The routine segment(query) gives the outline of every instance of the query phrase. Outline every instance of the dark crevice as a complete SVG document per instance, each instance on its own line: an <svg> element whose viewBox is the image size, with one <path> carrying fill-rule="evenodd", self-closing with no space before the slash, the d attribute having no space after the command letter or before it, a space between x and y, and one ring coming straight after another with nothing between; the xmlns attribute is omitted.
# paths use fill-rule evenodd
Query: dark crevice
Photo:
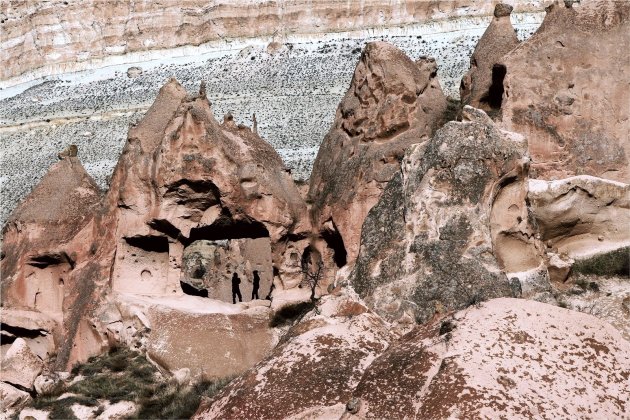
<svg viewBox="0 0 630 420"><path fill-rule="evenodd" d="M5 323L0 323L0 330L6 332L9 336L6 335L2 337L2 344L12 344L17 338L32 339L43 336L47 335L46 331L42 330L34 329L28 329L19 327L11 326Z"/></svg>
<svg viewBox="0 0 630 420"><path fill-rule="evenodd" d="M74 268L74 261L64 252L60 253L45 254L31 257L31 258L28 262L29 265L42 269L52 266L58 265L66 263L70 265L71 268Z"/></svg>
<svg viewBox="0 0 630 420"><path fill-rule="evenodd" d="M242 239L247 238L254 239L264 237L269 237L269 233L264 224L254 220L233 220L228 210L224 209L222 213L216 221L211 225L191 229L189 238L184 243L186 246L195 241L200 240L213 240Z"/></svg>
<svg viewBox="0 0 630 420"><path fill-rule="evenodd" d="M492 83L488 91L487 95L481 98L480 102L488 104L490 108L494 110L498 110L501 108L504 89L503 83L507 72L506 66L501 64L495 64L492 69Z"/></svg>
<svg viewBox="0 0 630 420"><path fill-rule="evenodd" d="M208 298L208 290L206 289L198 289L191 285L182 281L180 281L180 285L182 289L183 293L187 294L188 295L201 297Z"/></svg>
<svg viewBox="0 0 630 420"><path fill-rule="evenodd" d="M326 243L329 248L333 250L333 259L336 265L340 268L347 264L347 252L344 245L343 239L337 229L333 221L334 230L324 230L322 233L322 237Z"/></svg>
<svg viewBox="0 0 630 420"><path fill-rule="evenodd" d="M163 236L135 236L133 237L124 237L125 241L130 245L148 252L156 252L165 253L169 251L169 246L168 239Z"/></svg>
<svg viewBox="0 0 630 420"><path fill-rule="evenodd" d="M181 233L179 229L172 224L168 220L160 219L154 219L148 223L150 227L157 231L165 234L174 239L178 239Z"/></svg>

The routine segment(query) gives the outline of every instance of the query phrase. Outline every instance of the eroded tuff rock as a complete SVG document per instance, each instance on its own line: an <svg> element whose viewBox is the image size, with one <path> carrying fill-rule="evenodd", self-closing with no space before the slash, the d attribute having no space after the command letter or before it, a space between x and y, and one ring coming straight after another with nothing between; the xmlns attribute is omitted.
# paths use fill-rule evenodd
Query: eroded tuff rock
<svg viewBox="0 0 630 420"><path fill-rule="evenodd" d="M281 160L271 146L247 128L235 124L228 115L221 125L213 117L208 100L203 94L191 98L176 81L172 80L162 88L156 101L143 120L130 129L128 142L113 177L107 203L117 222L116 256L112 281L113 291L160 295L180 293L180 281L184 248L199 240L226 240L244 238L269 238L272 256L278 275L282 277L282 254L287 246L289 236L296 238L308 232L305 205Z"/></svg>
<svg viewBox="0 0 630 420"><path fill-rule="evenodd" d="M537 302L515 299L502 298L485 302L479 307L471 307L439 322L418 327L391 346L368 367L352 396L361 404L355 418L413 418L434 419L454 417L463 418L495 417L498 412L507 417L618 418L627 414L630 394L627 384L630 377L630 363L627 357L630 345L614 328L592 316Z"/></svg>
<svg viewBox="0 0 630 420"><path fill-rule="evenodd" d="M498 64L504 55L516 47L520 43L510 20L510 15L513 9L510 5L500 3L495 6L494 17L476 46L471 58L471 64L470 69L463 78L460 87L460 97L462 104L482 109L488 112L500 109L503 91L503 79L505 75L505 68Z"/></svg>
<svg viewBox="0 0 630 420"><path fill-rule="evenodd" d="M2 302L4 307L38 312L47 319L46 326L32 336L24 336L35 352L43 358L51 350L49 338L53 338L58 355L57 362L63 365L70 359L83 360L102 349L102 342L98 339L89 341L90 345L85 345L85 340L94 334L92 325L82 319L84 309L94 303L94 282L98 274L94 267L98 258L95 253L94 238L102 239L96 227L101 203L101 192L79 161L75 152L60 155L61 161L51 167L48 173L26 199L17 207L4 227L2 270Z"/></svg>
<svg viewBox="0 0 630 420"><path fill-rule="evenodd" d="M338 109L333 127L322 142L312 172L309 194L314 229L321 235L336 252L335 257L338 267L355 260L359 250L361 227L368 212L377 202L385 186L398 170L405 151L412 144L426 142L441 123L446 109L446 101L436 77L437 65L433 58L422 58L415 63L396 47L381 41L367 44L357 66L350 86Z"/></svg>
<svg viewBox="0 0 630 420"><path fill-rule="evenodd" d="M478 301L501 296L520 296L522 290L533 293L548 286L548 280L528 290L527 277L519 281L504 273L540 268L544 281L546 274L538 244L534 240L524 201L528 160L526 156L527 144L522 136L500 130L483 111L465 106L463 113L465 121L447 123L427 144L414 146L405 157L402 169L387 186L380 201L370 212L363 226L361 251L351 278L352 285L371 307L388 319L408 323L414 319L422 323L428 321L434 314L465 307Z"/></svg>
<svg viewBox="0 0 630 420"><path fill-rule="evenodd" d="M32 389L35 380L43 369L43 361L36 355L32 352L25 340L21 338L17 338L13 343L2 359L2 368L0 371L0 381L6 382L26 389Z"/></svg>
<svg viewBox="0 0 630 420"><path fill-rule="evenodd" d="M267 419L290 418L336 418L342 414L353 389L358 383L365 368L387 347L389 336L387 326L380 318L354 299L346 295L336 296L329 295L323 298L318 311L312 311L290 330L287 337L276 347L270 357L261 362L254 368L228 385L210 402L201 406L194 418L262 418Z"/></svg>
<svg viewBox="0 0 630 420"><path fill-rule="evenodd" d="M536 221L541 238L550 249L567 255L572 258L582 258L630 245L630 186L623 183L584 175L553 181L529 180L529 190L527 195L532 214Z"/></svg>
<svg viewBox="0 0 630 420"><path fill-rule="evenodd" d="M544 22L532 37L504 57L502 62L507 72L503 84L505 91L501 107L503 123L507 129L524 134L529 138L529 151L532 158L532 178L557 179L577 175L591 175L628 183L630 177L629 167L630 146L628 142L630 127L630 91L627 84L630 74L627 54L618 46L630 44L630 3L621 1L591 1L568 7L559 2L549 6Z"/></svg>

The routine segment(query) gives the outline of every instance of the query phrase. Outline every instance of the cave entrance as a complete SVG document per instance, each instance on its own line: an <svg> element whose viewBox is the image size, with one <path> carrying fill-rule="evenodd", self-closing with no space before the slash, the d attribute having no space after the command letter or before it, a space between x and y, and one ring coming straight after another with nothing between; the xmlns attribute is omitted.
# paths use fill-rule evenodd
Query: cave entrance
<svg viewBox="0 0 630 420"><path fill-rule="evenodd" d="M163 295L168 293L169 249L168 237L148 235L144 236L123 237L118 245L112 281L112 289L119 292L148 295Z"/></svg>
<svg viewBox="0 0 630 420"><path fill-rule="evenodd" d="M487 94L480 99L481 104L485 104L492 111L497 111L501 109L504 90L503 82L507 72L506 66L501 64L494 64L492 70L492 82Z"/></svg>
<svg viewBox="0 0 630 420"><path fill-rule="evenodd" d="M271 252L271 242L269 236L221 239L216 239L216 233L209 230L205 231L202 229L190 234L194 240L184 249L182 261L182 289L185 293L199 296L205 293L205 297L226 301L231 303L233 298L232 287L232 277L235 272L240 279L239 289L243 301L249 301L255 298L254 293L257 289L258 298L264 299L270 294L273 277L273 270ZM258 281L254 277L254 271L258 272ZM236 232L230 231L228 236L233 236ZM202 233L211 233L204 237Z"/></svg>

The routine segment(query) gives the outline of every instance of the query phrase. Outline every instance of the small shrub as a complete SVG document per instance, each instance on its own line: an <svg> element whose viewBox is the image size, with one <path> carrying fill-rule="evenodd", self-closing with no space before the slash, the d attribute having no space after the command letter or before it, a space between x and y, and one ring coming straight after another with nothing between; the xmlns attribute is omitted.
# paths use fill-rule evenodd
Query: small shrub
<svg viewBox="0 0 630 420"><path fill-rule="evenodd" d="M630 248L628 247L606 253L594 256L590 258L576 261L571 269L577 273L599 275L599 276L616 275L624 277L630 277Z"/></svg>
<svg viewBox="0 0 630 420"><path fill-rule="evenodd" d="M269 325L273 328L288 325L303 317L306 313L310 311L315 307L315 303L311 301L306 302L302 302L291 304L284 306L274 313L273 317Z"/></svg>

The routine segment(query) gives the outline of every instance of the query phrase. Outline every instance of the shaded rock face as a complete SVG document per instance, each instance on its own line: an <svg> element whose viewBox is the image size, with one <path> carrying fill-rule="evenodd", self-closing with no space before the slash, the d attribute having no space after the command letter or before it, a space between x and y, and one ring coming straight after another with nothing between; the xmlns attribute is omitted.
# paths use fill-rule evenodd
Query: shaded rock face
<svg viewBox="0 0 630 420"><path fill-rule="evenodd" d="M211 402L200 407L194 418L256 418L273 419L304 415L322 418L339 417L345 410L346 401L350 398L352 389L358 384L363 371L387 346L389 335L386 324L364 306L348 296L324 296L318 312L311 312L290 330L288 334L267 359L223 389Z"/></svg>
<svg viewBox="0 0 630 420"><path fill-rule="evenodd" d="M503 85L505 92L501 108L503 123L507 129L524 134L530 139L529 150L532 160L531 177L547 180L563 178L575 175L590 175L625 182L630 179L629 166L630 147L627 134L630 130L630 94L626 82L630 77L630 67L625 52L617 47L630 43L630 4L626 2L608 1L591 1L572 7L557 3L549 7L543 24L531 38L505 56L501 62L507 71Z"/></svg>
<svg viewBox="0 0 630 420"><path fill-rule="evenodd" d="M271 146L246 127L236 126L228 115L221 125L212 116L210 105L204 95L189 97L177 82L171 81L161 89L158 98L143 120L130 130L128 142L114 174L107 204L115 217L117 241L112 283L113 291L160 295L181 293L180 283L184 250L196 241L206 241L267 238L278 275L282 275L281 256L291 236L296 238L307 233L306 208L288 172ZM266 267L266 282L271 274L271 267Z"/></svg>
<svg viewBox="0 0 630 420"><path fill-rule="evenodd" d="M505 215L512 205L510 199L501 199L502 195L524 195L528 160L525 156L527 145L522 136L502 131L495 126L487 115L481 111L466 106L463 117L468 121L447 123L426 145L414 146L407 154L401 171L388 185L380 201L370 212L363 226L361 251L351 278L352 285L371 307L388 319L407 323L414 318L421 323L428 321L434 314L464 307L489 298L520 295L520 283L507 277L504 272L536 267L542 263L537 244L531 238L531 229L524 208L512 208L513 218L493 216L493 212ZM499 253L496 258L492 249L498 245L511 247L510 252L525 252L532 257L524 261L510 261Z"/></svg>
<svg viewBox="0 0 630 420"><path fill-rule="evenodd" d="M518 45L519 41L510 20L510 15L512 11L512 6L500 3L495 6L494 17L478 43L471 57L471 64L470 69L463 78L460 87L460 97L462 104L482 109L490 113L500 109L503 95L503 79L505 75L505 68L499 63L503 56Z"/></svg>
<svg viewBox="0 0 630 420"><path fill-rule="evenodd" d="M479 308L471 307L439 322L418 327L391 346L368 367L352 396L361 403L355 418L447 418L453 416L464 418L494 417L498 411L508 417L586 417L617 418L627 413L630 394L627 384L630 366L627 356L630 344L611 326L591 316L532 301L502 298L483 303Z"/></svg>
<svg viewBox="0 0 630 420"><path fill-rule="evenodd" d="M2 369L0 372L0 380L7 383L21 387L28 390L33 388L35 380L42 370L43 366L42 360L32 352L25 340L18 338L13 343L2 359Z"/></svg>
<svg viewBox="0 0 630 420"><path fill-rule="evenodd" d="M381 42L374 42L367 45L356 68L350 87L338 108L335 121L331 130L324 139L315 162L309 188L313 227L335 251L335 259L338 266L353 262L358 254L361 228L366 215L378 200L385 186L398 170L405 151L410 145L427 141L441 122L446 108L446 101L436 77L437 65L432 58L422 58L416 63L394 46Z"/></svg>

